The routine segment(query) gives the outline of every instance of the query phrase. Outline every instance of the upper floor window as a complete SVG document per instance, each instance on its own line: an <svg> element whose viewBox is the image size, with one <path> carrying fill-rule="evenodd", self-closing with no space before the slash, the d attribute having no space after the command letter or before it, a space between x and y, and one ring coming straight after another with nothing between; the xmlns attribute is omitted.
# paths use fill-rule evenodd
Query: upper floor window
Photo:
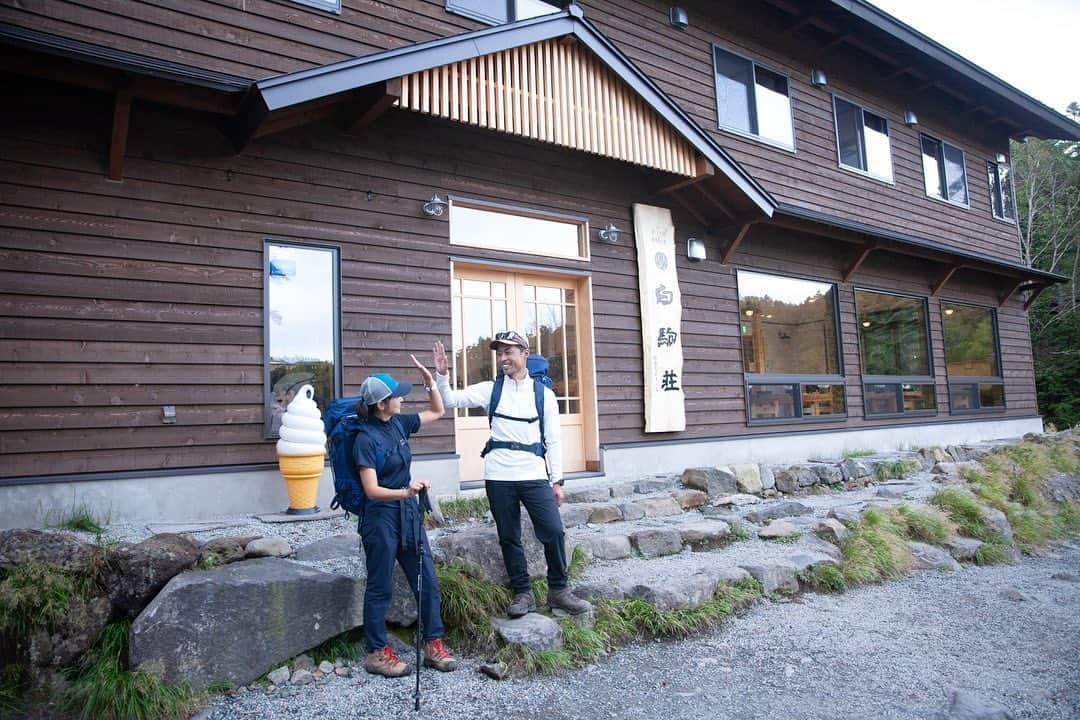
<svg viewBox="0 0 1080 720"><path fill-rule="evenodd" d="M748 414L751 421L791 420L825 416L833 419L846 415L845 386L841 372L836 315L836 288L831 284L744 271L739 271L737 275L744 370L746 377Z"/></svg>
<svg viewBox="0 0 1080 720"><path fill-rule="evenodd" d="M834 96L834 106L839 162L841 166L867 173L877 178L891 182L893 178L891 154L888 124L886 119L855 104Z"/></svg>
<svg viewBox="0 0 1080 720"><path fill-rule="evenodd" d="M921 135L921 144L925 186L927 195L963 205L968 205L968 191L966 177L964 153L960 148L926 135Z"/></svg>
<svg viewBox="0 0 1080 720"><path fill-rule="evenodd" d="M991 206L994 217L1014 223L1016 218L1015 199L1010 164L988 161L987 166Z"/></svg>
<svg viewBox="0 0 1080 720"><path fill-rule="evenodd" d="M294 2L330 12L337 13L341 13L341 0L293 0Z"/></svg>
<svg viewBox="0 0 1080 720"><path fill-rule="evenodd" d="M315 391L314 400L323 411L330 400L341 396L339 301L339 252L336 248L267 241L264 250L264 314L265 360L264 372L265 390L265 427L267 437L277 436L286 407L304 385L312 385Z"/></svg>
<svg viewBox="0 0 1080 720"><path fill-rule="evenodd" d="M924 299L856 289L856 312L859 329L863 374L866 416L916 414L936 411L936 395L931 369L926 304Z"/></svg>
<svg viewBox="0 0 1080 720"><path fill-rule="evenodd" d="M1000 409L1004 407L1004 386L1000 370L995 314L992 309L948 303L942 303L942 319L951 412L987 409Z"/></svg>
<svg viewBox="0 0 1080 720"><path fill-rule="evenodd" d="M555 2L544 2L540 0L446 0L446 10L456 13L484 22L497 25L559 12L561 8L561 3Z"/></svg>
<svg viewBox="0 0 1080 720"><path fill-rule="evenodd" d="M452 202L450 218L450 244L461 245L530 254L588 260L587 224L585 219L519 208L508 208L493 204L470 200Z"/></svg>
<svg viewBox="0 0 1080 720"><path fill-rule="evenodd" d="M794 140L788 78L740 56L714 46L714 61L718 119L718 127L755 136L788 149L794 149Z"/></svg>

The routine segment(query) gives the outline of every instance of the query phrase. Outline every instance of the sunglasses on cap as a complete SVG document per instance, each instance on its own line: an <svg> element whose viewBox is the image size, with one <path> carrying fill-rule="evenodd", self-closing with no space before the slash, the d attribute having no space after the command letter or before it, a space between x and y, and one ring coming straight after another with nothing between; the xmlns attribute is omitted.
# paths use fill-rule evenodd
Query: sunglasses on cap
<svg viewBox="0 0 1080 720"><path fill-rule="evenodd" d="M525 337L516 332L511 330L497 333L490 345L490 349L497 350L499 345L507 345L519 347L527 351L530 347Z"/></svg>

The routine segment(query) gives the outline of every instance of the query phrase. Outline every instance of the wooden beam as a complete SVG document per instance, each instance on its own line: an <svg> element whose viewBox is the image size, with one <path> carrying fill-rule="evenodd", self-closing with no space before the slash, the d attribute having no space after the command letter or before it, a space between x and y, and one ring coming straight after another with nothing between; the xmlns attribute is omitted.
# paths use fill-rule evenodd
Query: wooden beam
<svg viewBox="0 0 1080 720"><path fill-rule="evenodd" d="M1023 307L1026 313L1042 293L1045 290L1049 287L1049 284L1043 284L1032 288L1032 292L1025 302Z"/></svg>
<svg viewBox="0 0 1080 720"><path fill-rule="evenodd" d="M843 272L842 281L846 283L861 266L872 252L879 247L869 244L862 247L849 267Z"/></svg>
<svg viewBox="0 0 1080 720"><path fill-rule="evenodd" d="M1012 283L1007 291L1000 297L998 306L999 308L1003 307L1016 291L1027 282L1030 282L1023 279L1019 279Z"/></svg>
<svg viewBox="0 0 1080 720"><path fill-rule="evenodd" d="M708 188L704 182L699 182L692 186L708 201L711 206L717 207L727 218L734 219L736 215L729 205L722 200L713 192Z"/></svg>
<svg viewBox="0 0 1080 720"><path fill-rule="evenodd" d="M727 264L729 259L740 246L753 223L744 223L735 237L721 253L721 264Z"/></svg>
<svg viewBox="0 0 1080 720"><path fill-rule="evenodd" d="M707 178L715 175L715 167L707 160L701 156L697 156L695 160L695 176L686 178L672 184L661 187L653 191L653 194L667 194L699 182Z"/></svg>
<svg viewBox="0 0 1080 720"><path fill-rule="evenodd" d="M707 219L698 209L694 207L682 193L673 193L672 196L683 208L693 216L695 220L703 226L708 227L709 223Z"/></svg>
<svg viewBox="0 0 1080 720"><path fill-rule="evenodd" d="M130 90L126 88L118 89L115 95L112 127L108 158L108 167L107 176L110 180L119 181L123 180L123 159L125 154L129 131L132 96Z"/></svg>
<svg viewBox="0 0 1080 720"><path fill-rule="evenodd" d="M931 287L931 296L937 296L938 294L955 273L955 272L964 266L960 264L950 266L946 271Z"/></svg>
<svg viewBox="0 0 1080 720"><path fill-rule="evenodd" d="M401 93L401 78L393 78L386 81L358 89L353 98L348 101L343 105L342 116L344 128L347 132L355 134L361 133L400 99Z"/></svg>

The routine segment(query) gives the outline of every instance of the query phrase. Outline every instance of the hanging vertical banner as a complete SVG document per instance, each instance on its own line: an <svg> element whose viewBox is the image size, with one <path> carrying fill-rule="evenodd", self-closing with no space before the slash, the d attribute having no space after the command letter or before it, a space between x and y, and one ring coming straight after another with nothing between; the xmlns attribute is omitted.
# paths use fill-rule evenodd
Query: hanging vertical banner
<svg viewBox="0 0 1080 720"><path fill-rule="evenodd" d="M638 261L645 383L645 433L680 431L685 429L685 397L682 386L683 355L681 345L681 296L678 283L675 256L674 227L669 209L635 203L634 208L634 228Z"/></svg>

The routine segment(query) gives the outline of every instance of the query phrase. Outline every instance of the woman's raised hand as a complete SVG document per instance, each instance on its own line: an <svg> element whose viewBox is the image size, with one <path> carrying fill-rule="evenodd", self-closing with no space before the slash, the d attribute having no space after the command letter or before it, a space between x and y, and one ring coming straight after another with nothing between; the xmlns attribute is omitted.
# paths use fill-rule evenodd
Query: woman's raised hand
<svg viewBox="0 0 1080 720"><path fill-rule="evenodd" d="M434 378L430 372L414 355L410 354L411 360L421 373L423 385L427 387L432 387L434 384Z"/></svg>
<svg viewBox="0 0 1080 720"><path fill-rule="evenodd" d="M444 345L441 341L436 341L433 346L433 356L436 373L440 375L444 375L448 373L448 360Z"/></svg>

